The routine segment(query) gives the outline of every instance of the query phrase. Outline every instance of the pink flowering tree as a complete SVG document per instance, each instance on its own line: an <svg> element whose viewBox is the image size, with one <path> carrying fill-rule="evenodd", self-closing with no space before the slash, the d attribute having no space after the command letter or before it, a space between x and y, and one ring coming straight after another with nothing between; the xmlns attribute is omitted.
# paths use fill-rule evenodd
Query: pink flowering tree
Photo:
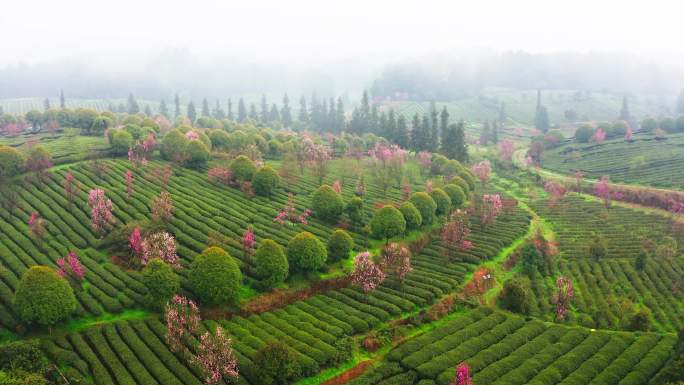
<svg viewBox="0 0 684 385"><path fill-rule="evenodd" d="M141 243L140 264L144 266L154 259L159 259L174 267L179 267L179 258L176 252L176 245L174 237L170 234L162 231L162 232L153 233L146 236Z"/></svg>
<svg viewBox="0 0 684 385"><path fill-rule="evenodd" d="M177 353L185 350L185 343L189 341L198 328L201 320L199 310L195 303L183 296L175 295L166 307L165 317L167 332L166 339L167 343L172 351Z"/></svg>
<svg viewBox="0 0 684 385"><path fill-rule="evenodd" d="M595 132L593 136L593 138L595 142L600 144L601 143L606 140L606 133L602 128L598 128Z"/></svg>
<svg viewBox="0 0 684 385"><path fill-rule="evenodd" d="M555 207L556 204L563 199L567 191L564 185L560 183L549 180L544 184L544 190L550 195L549 204L550 207Z"/></svg>
<svg viewBox="0 0 684 385"><path fill-rule="evenodd" d="M457 209L450 216L448 221L441 230L441 238L443 244L453 258L458 250L467 250L472 248L474 244L466 239L469 236L470 232L468 217L467 213L463 210Z"/></svg>
<svg viewBox="0 0 684 385"><path fill-rule="evenodd" d="M153 134L149 134L144 140L138 141L132 146L129 149L128 154L128 158L131 163L135 166L143 165L147 164L147 160L154 150L157 144L155 136Z"/></svg>
<svg viewBox="0 0 684 385"><path fill-rule="evenodd" d="M492 169L489 160L484 160L472 166L472 170L475 175L479 178L483 186L489 181L491 174Z"/></svg>
<svg viewBox="0 0 684 385"><path fill-rule="evenodd" d="M193 360L201 369L205 375L204 384L211 385L219 383L223 376L235 378L239 377L237 360L232 348L232 341L224 331L222 327L218 326L213 334L207 331L201 336L197 352Z"/></svg>
<svg viewBox="0 0 684 385"><path fill-rule="evenodd" d="M70 204L73 203L74 197L75 197L76 185L77 182L71 171L72 170L68 170L65 176L64 183L63 182L64 193L66 198Z"/></svg>
<svg viewBox="0 0 684 385"><path fill-rule="evenodd" d="M398 243L389 243L382 250L382 271L392 271L399 281L403 282L407 274L413 270L411 264L411 254L408 248Z"/></svg>
<svg viewBox="0 0 684 385"><path fill-rule="evenodd" d="M255 235L251 226L249 226L245 231L242 238L242 245L245 258L250 258L254 253L255 243L256 245L255 239Z"/></svg>
<svg viewBox="0 0 684 385"><path fill-rule="evenodd" d="M332 150L327 146L314 143L310 137L305 136L301 143L300 150L300 157L304 164L308 165L319 180L319 185L323 183L323 180L327 174L328 170L328 162L332 157Z"/></svg>
<svg viewBox="0 0 684 385"><path fill-rule="evenodd" d="M630 124L627 124L627 128L625 134L625 140L629 142L631 142L633 139L633 132L632 128Z"/></svg>
<svg viewBox="0 0 684 385"><path fill-rule="evenodd" d="M336 180L331 186L333 190L339 194L343 193L342 192L342 183L338 180Z"/></svg>
<svg viewBox="0 0 684 385"><path fill-rule="evenodd" d="M307 224L308 222L307 218L311 215L311 209L306 209L300 214L297 210L295 206L294 200L294 196L291 192L288 195L288 200L286 205L277 215L274 219L274 221L280 224L289 224L293 226L297 224Z"/></svg>
<svg viewBox="0 0 684 385"><path fill-rule="evenodd" d="M221 167L213 167L208 170L208 180L213 183L218 183L228 185L233 181L233 174L229 169Z"/></svg>
<svg viewBox="0 0 684 385"><path fill-rule="evenodd" d="M354 264L354 269L351 275L352 283L353 284L361 287L364 292L370 292L379 286L385 280L385 274L381 268L377 264L372 261L370 253L367 251L360 253L355 257Z"/></svg>
<svg viewBox="0 0 684 385"><path fill-rule="evenodd" d="M603 200L606 208L610 208L611 200L614 199L621 199L623 195L619 192L614 192L609 182L609 176L603 176L594 186L594 191L595 195Z"/></svg>
<svg viewBox="0 0 684 385"><path fill-rule="evenodd" d="M39 216L38 212L33 212L30 217L28 221L29 232L33 239L40 245L42 245L44 239L46 234L45 224L45 220Z"/></svg>
<svg viewBox="0 0 684 385"><path fill-rule="evenodd" d="M378 141L369 152L370 159L373 167L372 169L375 179L385 193L394 180L398 185L403 178L404 167L407 157L408 152L397 145L388 145Z"/></svg>
<svg viewBox="0 0 684 385"><path fill-rule="evenodd" d="M67 256L59 259L56 262L59 268L58 273L62 277L78 282L82 281L85 275L85 269L80 262L79 258L75 252L70 251Z"/></svg>
<svg viewBox="0 0 684 385"><path fill-rule="evenodd" d="M88 202L91 209L91 227L98 233L103 233L107 226L113 222L113 214L112 216L113 205L110 199L106 198L104 190L97 188L90 190L89 195Z"/></svg>
<svg viewBox="0 0 684 385"><path fill-rule="evenodd" d="M501 212L503 207L501 198L499 194L485 194L482 196L481 209L481 222L483 226L489 225L494 222Z"/></svg>
<svg viewBox="0 0 684 385"><path fill-rule="evenodd" d="M406 201L410 198L411 194L411 187L409 183L408 182L404 182L402 186L402 201Z"/></svg>
<svg viewBox="0 0 684 385"><path fill-rule="evenodd" d="M426 151L422 151L417 154L421 168L421 170L430 170L431 165L432 161L432 155L430 152Z"/></svg>
<svg viewBox="0 0 684 385"><path fill-rule="evenodd" d="M124 176L125 176L126 187L127 189L127 193L128 199L132 197L134 193L134 176L131 170L127 170Z"/></svg>
<svg viewBox="0 0 684 385"><path fill-rule="evenodd" d="M554 301L556 305L556 321L562 321L566 316L570 305L570 301L574 298L574 289L572 281L564 276L562 276L557 279L556 284L556 292L554 295Z"/></svg>
<svg viewBox="0 0 684 385"><path fill-rule="evenodd" d="M470 373L470 368L468 364L464 362L460 362L456 368L455 378L450 385L473 385L472 379Z"/></svg>
<svg viewBox="0 0 684 385"><path fill-rule="evenodd" d="M133 256L140 258L143 252L142 243L142 237L141 233L140 228L137 227L133 229L129 238L129 247Z"/></svg>
<svg viewBox="0 0 684 385"><path fill-rule="evenodd" d="M512 158L514 150L514 142L509 139L502 139L499 143L498 147L499 153L499 158L503 161L508 163L512 162Z"/></svg>
<svg viewBox="0 0 684 385"><path fill-rule="evenodd" d="M152 201L152 219L157 222L167 223L172 217L173 215L173 203L170 194L165 191L160 193L160 195Z"/></svg>

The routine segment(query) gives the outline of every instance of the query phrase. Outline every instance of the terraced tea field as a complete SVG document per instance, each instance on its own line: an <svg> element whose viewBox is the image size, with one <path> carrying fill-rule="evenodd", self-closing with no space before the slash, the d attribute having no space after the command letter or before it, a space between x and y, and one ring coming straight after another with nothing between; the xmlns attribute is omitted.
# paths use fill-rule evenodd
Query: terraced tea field
<svg viewBox="0 0 684 385"><path fill-rule="evenodd" d="M29 134L10 137L0 137L0 145L6 145L22 150L26 149L30 144L41 144L51 154L53 163L56 165L74 162L84 160L93 157L103 157L111 154L110 147L105 137L83 136L78 135L71 137L63 135L43 134Z"/></svg>
<svg viewBox="0 0 684 385"><path fill-rule="evenodd" d="M545 151L542 156L542 164L544 168L564 174L573 174L577 170L583 171L587 178L598 179L605 175L609 175L612 182L629 183L650 186L681 189L684 185L684 153L681 149L684 145L684 134L668 134L665 140L656 140L653 135L641 134L634 136L634 142L627 142L622 139L608 140L600 144L592 143L580 144L575 142Z"/></svg>
<svg viewBox="0 0 684 385"><path fill-rule="evenodd" d="M463 362L468 363L474 384L647 384L666 362L676 341L675 335L662 336L648 333L638 335L621 332L594 331L583 328L549 324L538 321L527 321L520 317L484 308L480 308L466 312L430 331L408 341L391 350L384 361L349 384L354 385L384 385L397 384L446 385L451 383L455 376L455 366Z"/></svg>

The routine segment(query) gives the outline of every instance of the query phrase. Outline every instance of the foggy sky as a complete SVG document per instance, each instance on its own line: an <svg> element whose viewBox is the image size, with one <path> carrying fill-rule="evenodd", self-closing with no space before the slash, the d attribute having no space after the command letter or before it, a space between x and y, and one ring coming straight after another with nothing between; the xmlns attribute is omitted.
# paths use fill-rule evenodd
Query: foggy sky
<svg viewBox="0 0 684 385"><path fill-rule="evenodd" d="M146 0L4 0L0 11L0 35L3 40L0 67L64 60L82 60L122 71L134 67L150 55L169 49L184 49L203 58L235 57L258 62L309 66L342 59L365 60L392 60L457 49L524 50L530 52L587 51L618 51L642 54L657 53L677 53L682 51L680 18L684 7L676 1L583 0L563 1L540 0L414 1L392 0L346 0L342 1L314 0L215 0L154 1Z"/></svg>

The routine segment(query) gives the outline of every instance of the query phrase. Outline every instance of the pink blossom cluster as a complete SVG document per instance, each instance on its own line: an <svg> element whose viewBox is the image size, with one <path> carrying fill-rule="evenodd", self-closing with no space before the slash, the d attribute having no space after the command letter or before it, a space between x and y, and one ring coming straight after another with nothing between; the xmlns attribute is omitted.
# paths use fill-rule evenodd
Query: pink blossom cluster
<svg viewBox="0 0 684 385"><path fill-rule="evenodd" d="M487 225L493 223L501 212L503 207L501 198L499 194L485 194L482 196L481 219L483 225Z"/></svg>
<svg viewBox="0 0 684 385"><path fill-rule="evenodd" d="M183 296L175 295L166 307L166 312L165 316L167 331L166 340L171 350L175 352L180 352L185 348L184 341L195 333L199 327L200 319L199 309L195 303Z"/></svg>
<svg viewBox="0 0 684 385"><path fill-rule="evenodd" d="M339 194L343 193L342 192L342 185L340 181L338 180L336 180L331 186L333 190Z"/></svg>
<svg viewBox="0 0 684 385"><path fill-rule="evenodd" d="M129 247L133 255L139 257L142 255L142 237L140 229L136 227L133 230L129 238Z"/></svg>
<svg viewBox="0 0 684 385"><path fill-rule="evenodd" d="M595 132L593 136L594 141L598 143L602 143L606 138L606 133L603 129L599 127Z"/></svg>
<svg viewBox="0 0 684 385"><path fill-rule="evenodd" d="M411 264L411 254L408 248L397 243L390 243L383 248L382 253L383 258L382 265L383 271L392 270L399 280L403 281L407 274L413 270Z"/></svg>
<svg viewBox="0 0 684 385"><path fill-rule="evenodd" d="M127 189L127 194L128 198L131 198L134 193L134 176L132 171L131 170L127 170L124 176L125 176L126 187Z"/></svg>
<svg viewBox="0 0 684 385"><path fill-rule="evenodd" d="M484 160L472 166L472 170L474 174L478 177L483 185L489 181L491 174L492 169L489 160Z"/></svg>
<svg viewBox="0 0 684 385"><path fill-rule="evenodd" d="M304 136L301 144L299 157L304 163L308 164L321 183L327 171L327 163L332 157L332 152L330 148L324 145L314 143L312 139L308 136Z"/></svg>
<svg viewBox="0 0 684 385"><path fill-rule="evenodd" d="M145 165L148 163L147 159L154 150L157 144L156 140L155 135L150 133L145 139L141 141L137 141L134 145L129 148L128 153L128 158L131 163L135 166L141 165Z"/></svg>
<svg viewBox="0 0 684 385"><path fill-rule="evenodd" d="M199 134L196 132L191 130L186 133L186 139L191 140L189 141L198 140L199 138Z"/></svg>
<svg viewBox="0 0 684 385"><path fill-rule="evenodd" d="M91 209L91 227L97 232L103 231L105 227L113 221L113 217L112 213L113 205L111 200L106 198L104 190L97 188L90 190L89 195L88 202Z"/></svg>
<svg viewBox="0 0 684 385"><path fill-rule="evenodd" d="M470 373L470 368L468 364L464 362L462 362L457 365L455 379L450 385L473 385L472 379Z"/></svg>
<svg viewBox="0 0 684 385"><path fill-rule="evenodd" d="M252 183L251 181L243 181L240 186L241 191L249 198L251 198L255 195Z"/></svg>
<svg viewBox="0 0 684 385"><path fill-rule="evenodd" d="M361 287L364 292L370 292L379 286L385 280L385 274L380 267L371 260L370 252L366 251L361 253L360 253L355 257L354 264L354 269L351 275L352 283Z"/></svg>
<svg viewBox="0 0 684 385"><path fill-rule="evenodd" d="M227 376L235 378L239 376L237 359L232 348L232 341L224 331L222 327L218 326L213 334L207 331L201 336L198 351L193 360L202 370L206 376L204 382L205 385L212 385L220 382L223 376Z"/></svg>
<svg viewBox="0 0 684 385"><path fill-rule="evenodd" d="M384 164L393 163L400 167L404 165L408 154L408 152L396 144L388 145L384 143L380 142L376 142L373 148L369 152L369 156L375 160L382 162Z"/></svg>
<svg viewBox="0 0 684 385"><path fill-rule="evenodd" d="M402 201L406 201L410 198L411 192L411 187L409 183L405 182L402 186Z"/></svg>
<svg viewBox="0 0 684 385"><path fill-rule="evenodd" d="M174 237L170 234L162 231L162 232L153 233L147 236L142 240L141 244L140 263L144 266L154 259L159 259L172 266L177 267L179 266L179 258L176 252L176 245Z"/></svg>
<svg viewBox="0 0 684 385"><path fill-rule="evenodd" d="M622 199L623 195L619 191L613 192L609 182L609 176L603 176L594 186L594 191L595 195L603 200L606 208L610 207L611 199Z"/></svg>
<svg viewBox="0 0 684 385"><path fill-rule="evenodd" d="M255 235L253 231L251 226L245 230L242 239L242 244L244 253L247 258L253 255L256 242L255 239Z"/></svg>
<svg viewBox="0 0 684 385"><path fill-rule="evenodd" d="M498 150L499 148L499 155L501 160L507 162L511 162L514 150L514 142L509 139L502 139L499 143Z"/></svg>
<svg viewBox="0 0 684 385"><path fill-rule="evenodd" d="M553 207L557 203L564 197L567 191L563 184L548 180L544 186L544 190L552 197L549 201L549 205Z"/></svg>
<svg viewBox="0 0 684 385"><path fill-rule="evenodd" d="M75 185L76 181L71 170L68 170L65 176L64 184L63 186L64 188L64 192L67 199L70 203L73 202L74 197L75 193Z"/></svg>
<svg viewBox="0 0 684 385"><path fill-rule="evenodd" d="M625 140L628 141L632 141L633 137L633 132L632 128L630 124L627 124L627 128L625 134Z"/></svg>
<svg viewBox="0 0 684 385"><path fill-rule="evenodd" d="M432 160L432 155L430 152L426 151L422 151L417 154L419 159L419 163L422 169L427 169L431 166Z"/></svg>
<svg viewBox="0 0 684 385"><path fill-rule="evenodd" d="M232 171L226 168L218 167L213 167L208 170L208 178L210 182L215 183L221 183L225 185L229 185L232 181L233 177Z"/></svg>
<svg viewBox="0 0 684 385"><path fill-rule="evenodd" d="M61 277L65 277L72 278L80 282L84 277L85 273L85 269L80 262L79 258L75 252L71 251L66 257L61 258L56 261L56 263L59 267L58 273Z"/></svg>
<svg viewBox="0 0 684 385"><path fill-rule="evenodd" d="M574 289L572 281L564 276L562 276L557 279L556 284L556 292L554 296L554 301L556 304L556 319L560 321L566 317L568 310L570 302L574 296Z"/></svg>
<svg viewBox="0 0 684 385"><path fill-rule="evenodd" d="M46 232L45 227L45 220L39 216L38 212L33 212L29 218L28 223L29 231L31 235L37 242L42 243L44 237Z"/></svg>
<svg viewBox="0 0 684 385"><path fill-rule="evenodd" d="M162 191L159 196L152 201L152 216L153 220L163 222L168 222L172 218L173 214L173 203L171 197L169 193L165 191Z"/></svg>
<svg viewBox="0 0 684 385"><path fill-rule="evenodd" d="M282 224L290 223L291 224L307 224L307 219L312 213L310 209L306 209L302 214L298 214L295 206L294 199L294 195L291 193L289 193L287 203L283 210L280 211L274 219L275 222Z"/></svg>
<svg viewBox="0 0 684 385"><path fill-rule="evenodd" d="M472 248L473 246L472 242L465 239L469 236L470 232L467 213L463 210L457 209L450 216L448 221L442 229L441 234L442 241L447 250L454 254L458 250L467 250Z"/></svg>

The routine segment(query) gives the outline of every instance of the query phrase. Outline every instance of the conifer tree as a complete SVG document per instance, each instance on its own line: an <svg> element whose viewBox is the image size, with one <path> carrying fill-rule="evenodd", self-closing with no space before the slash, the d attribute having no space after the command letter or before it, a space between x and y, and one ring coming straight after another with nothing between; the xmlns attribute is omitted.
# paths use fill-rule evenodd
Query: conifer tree
<svg viewBox="0 0 684 385"><path fill-rule="evenodd" d="M283 98L283 103L282 108L280 112L280 117L279 119L281 120L284 127L290 127L292 124L292 119L291 108L289 105L289 98L287 94L285 94Z"/></svg>
<svg viewBox="0 0 684 385"><path fill-rule="evenodd" d="M232 102L231 98L228 98L227 105L227 118L230 120L234 120L233 110L232 106Z"/></svg>
<svg viewBox="0 0 684 385"><path fill-rule="evenodd" d="M537 111L535 122L535 127L544 133L546 133L549 129L550 124L549 121L548 112L545 106L540 106Z"/></svg>
<svg viewBox="0 0 684 385"><path fill-rule="evenodd" d="M269 115L268 121L273 122L281 121L280 114L280 113L275 103L273 103L270 110Z"/></svg>
<svg viewBox="0 0 684 385"><path fill-rule="evenodd" d="M300 107L298 115L298 118L299 122L304 123L304 124L309 122L309 116L306 99L303 95L300 99Z"/></svg>
<svg viewBox="0 0 684 385"><path fill-rule="evenodd" d="M215 119L221 120L225 119L225 113L221 107L220 103L221 102L217 99L216 98L214 111L213 115Z"/></svg>
<svg viewBox="0 0 684 385"><path fill-rule="evenodd" d="M60 90L60 108L62 109L66 108L65 101L65 96L63 90Z"/></svg>
<svg viewBox="0 0 684 385"><path fill-rule="evenodd" d="M152 116L152 112L151 108L149 104L146 104L145 107L144 111L145 115L149 117Z"/></svg>
<svg viewBox="0 0 684 385"><path fill-rule="evenodd" d="M368 121L366 132L370 132L376 134L380 133L379 132L379 116L377 106L376 104L373 104L371 108L371 112Z"/></svg>
<svg viewBox="0 0 684 385"><path fill-rule="evenodd" d="M210 115L210 110L208 101L205 97L202 102L201 116L205 117L209 117Z"/></svg>
<svg viewBox="0 0 684 385"><path fill-rule="evenodd" d="M164 99L163 98L160 102L159 113L165 117L168 118L170 117L167 105Z"/></svg>
<svg viewBox="0 0 684 385"><path fill-rule="evenodd" d="M620 112L619 119L627 121L630 120L631 115L629 109L628 100L626 96L623 97L622 106Z"/></svg>
<svg viewBox="0 0 684 385"><path fill-rule="evenodd" d="M449 114L447 110L446 106L444 106L440 114L440 135L441 143L444 143L444 140L449 123Z"/></svg>
<svg viewBox="0 0 684 385"><path fill-rule="evenodd" d="M493 144L498 144L499 139L498 136L498 127L499 125L497 121L496 120L492 122L491 136L491 140Z"/></svg>
<svg viewBox="0 0 684 385"><path fill-rule="evenodd" d="M327 124L330 129L333 133L338 133L342 130L337 125L336 114L336 110L334 98L331 97L329 100L329 107L327 119Z"/></svg>
<svg viewBox="0 0 684 385"><path fill-rule="evenodd" d="M409 131L407 126L407 122L405 116L400 114L397 120L397 126L396 133L394 137L394 141L403 148L408 148L409 144Z"/></svg>
<svg viewBox="0 0 684 385"><path fill-rule="evenodd" d="M421 132L420 123L420 117L418 113L415 113L412 119L411 129L410 136L411 148L417 152L422 150L420 140L421 142L421 137L420 130Z"/></svg>
<svg viewBox="0 0 684 385"><path fill-rule="evenodd" d="M340 129L338 130L343 131L346 129L345 124L346 124L344 111L344 107L343 102L341 97L338 97L337 101L336 114L336 126Z"/></svg>
<svg viewBox="0 0 684 385"><path fill-rule="evenodd" d="M44 100L44 110L46 111L50 109L50 102L49 98L46 97Z"/></svg>
<svg viewBox="0 0 684 385"><path fill-rule="evenodd" d="M128 97L127 104L128 102L127 108L127 112L132 115L132 114L136 114L140 112L140 109L138 104L135 98L131 92Z"/></svg>
<svg viewBox="0 0 684 385"><path fill-rule="evenodd" d="M269 112L266 95L264 94L261 99L261 105L260 118L261 122L266 123L268 120Z"/></svg>
<svg viewBox="0 0 684 385"><path fill-rule="evenodd" d="M195 122L197 117L196 114L196 109L193 101L191 101L188 103L187 112L187 116L191 123L192 124L194 125Z"/></svg>
<svg viewBox="0 0 684 385"><path fill-rule="evenodd" d="M394 110L390 109L388 114L386 126L383 131L382 136L393 143L397 143L397 125L396 116Z"/></svg>
<svg viewBox="0 0 684 385"><path fill-rule="evenodd" d="M256 121L258 120L258 116L256 108L256 106L254 103L250 103L249 118L252 120Z"/></svg>
<svg viewBox="0 0 684 385"><path fill-rule="evenodd" d="M468 162L469 160L466 141L465 140L465 123L461 120L454 129L455 130L453 146L455 149L455 159L464 164Z"/></svg>
<svg viewBox="0 0 684 385"><path fill-rule="evenodd" d="M238 109L238 122L244 122L247 118L247 111L243 98L239 98Z"/></svg>
<svg viewBox="0 0 684 385"><path fill-rule="evenodd" d="M175 110L175 114L174 117L177 117L181 115L180 102L179 96L177 92L174 97Z"/></svg>
<svg viewBox="0 0 684 385"><path fill-rule="evenodd" d="M485 146L489 143L490 137L490 125L488 120L485 120L480 137L480 144L484 146Z"/></svg>

